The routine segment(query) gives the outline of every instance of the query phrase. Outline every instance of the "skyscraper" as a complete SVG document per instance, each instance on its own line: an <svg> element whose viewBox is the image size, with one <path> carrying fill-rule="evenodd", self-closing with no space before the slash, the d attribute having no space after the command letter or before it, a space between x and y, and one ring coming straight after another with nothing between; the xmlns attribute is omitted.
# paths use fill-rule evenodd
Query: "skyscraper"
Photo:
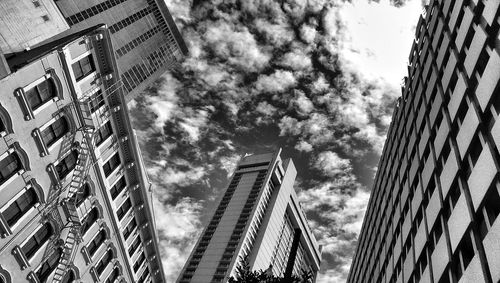
<svg viewBox="0 0 500 283"><path fill-rule="evenodd" d="M69 34L24 52L16 53L0 60L2 75L0 85L0 283L21 282L107 282L165 282L158 244L151 199L151 192L134 132L131 125L115 59L109 30L102 24Z"/></svg>
<svg viewBox="0 0 500 283"><path fill-rule="evenodd" d="M291 159L282 160L280 156L281 150L274 153L247 156L242 159L232 177L227 189L215 211L213 216L201 235L177 281L181 283L194 282L226 282L230 276L236 275L236 267L241 266L245 257L252 270L265 270L269 268L276 276L283 276L287 268L296 275L301 275L302 270L310 271L315 277L320 265L320 252L314 236L308 226L307 221L298 201L293 185L296 175L296 169Z"/></svg>
<svg viewBox="0 0 500 283"><path fill-rule="evenodd" d="M409 56L408 76L404 81L401 97L395 110L379 165L363 225L348 279L348 283L359 282L432 282L436 283L459 282L500 282L500 221L497 216L500 212L500 184L499 180L500 148L500 87L499 0L431 0L416 28L416 37Z"/></svg>
<svg viewBox="0 0 500 283"><path fill-rule="evenodd" d="M95 0L91 1L71 0L55 0L71 29L62 35L100 24L106 24L110 31L114 50L110 50L117 57L118 70L121 76L121 80L126 91L126 99L131 100L158 78L163 73L178 62L188 52L185 44L169 12L164 0Z"/></svg>

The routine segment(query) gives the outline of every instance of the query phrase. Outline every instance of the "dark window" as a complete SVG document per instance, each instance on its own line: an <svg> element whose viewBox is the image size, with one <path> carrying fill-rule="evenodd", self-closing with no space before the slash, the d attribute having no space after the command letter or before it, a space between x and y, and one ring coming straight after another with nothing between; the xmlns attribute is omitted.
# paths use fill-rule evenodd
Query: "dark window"
<svg viewBox="0 0 500 283"><path fill-rule="evenodd" d="M53 144L67 133L69 129L69 126L66 118L65 117L61 117L54 122L41 132L43 142L44 142L47 147L51 146Z"/></svg>
<svg viewBox="0 0 500 283"><path fill-rule="evenodd" d="M91 192L90 185L87 183L85 183L78 191L76 194L76 205L79 206L89 197Z"/></svg>
<svg viewBox="0 0 500 283"><path fill-rule="evenodd" d="M127 185L124 175L111 187L110 192L113 199L114 199L124 190Z"/></svg>
<svg viewBox="0 0 500 283"><path fill-rule="evenodd" d="M96 146L98 146L104 142L104 140L113 134L112 126L110 121L108 121L101 127L99 129L96 133Z"/></svg>
<svg viewBox="0 0 500 283"><path fill-rule="evenodd" d="M150 268L146 268L138 281L138 283L144 283L148 275L150 274L149 269Z"/></svg>
<svg viewBox="0 0 500 283"><path fill-rule="evenodd" d="M498 205L500 202L500 198L497 187L498 187L498 181L494 181L490 187L487 193L483 199L483 203L482 207L478 211L478 218L480 237L482 241L485 238L489 230L493 225L496 219L500 213L500 206Z"/></svg>
<svg viewBox="0 0 500 283"><path fill-rule="evenodd" d="M144 252L141 252L141 253L137 260L134 264L134 267L133 265L134 272L137 272L142 264L145 260L145 256Z"/></svg>
<svg viewBox="0 0 500 283"><path fill-rule="evenodd" d="M93 60L92 55L89 55L74 63L72 65L73 72L75 76L76 81L79 81L91 73L95 70L95 68Z"/></svg>
<svg viewBox="0 0 500 283"><path fill-rule="evenodd" d="M89 252L90 256L93 256L98 249L104 241L106 238L106 233L104 230L100 230L98 234L94 237L87 247Z"/></svg>
<svg viewBox="0 0 500 283"><path fill-rule="evenodd" d="M125 214L129 211L132 206L130 199L131 198L127 198L127 199L121 206L117 211L117 215L120 221L121 220L122 220Z"/></svg>
<svg viewBox="0 0 500 283"><path fill-rule="evenodd" d="M112 250L108 250L107 252L95 267L98 274L101 275L104 270L114 256Z"/></svg>
<svg viewBox="0 0 500 283"><path fill-rule="evenodd" d="M90 101L90 108L92 113L93 113L99 109L101 107L105 105L105 103L103 95L101 89L99 89L95 94L91 96Z"/></svg>
<svg viewBox="0 0 500 283"><path fill-rule="evenodd" d="M41 228L37 230L35 234L22 246L22 249L27 258L30 259L41 247L44 243L46 243L53 234L53 230L51 225L49 223L45 223Z"/></svg>
<svg viewBox="0 0 500 283"><path fill-rule="evenodd" d="M71 270L69 270L64 276L61 283L73 283L76 278L75 273Z"/></svg>
<svg viewBox="0 0 500 283"><path fill-rule="evenodd" d="M119 153L117 153L112 157L103 165L103 169L106 177L107 177L119 166L121 162L120 158Z"/></svg>
<svg viewBox="0 0 500 283"><path fill-rule="evenodd" d="M47 280L50 274L54 271L58 264L62 254L62 248L57 248L42 265L36 273L37 276L40 282L43 283Z"/></svg>
<svg viewBox="0 0 500 283"><path fill-rule="evenodd" d="M74 168L76 165L78 157L78 150L74 150L69 154L60 162L55 167L58 175L61 180L65 178Z"/></svg>
<svg viewBox="0 0 500 283"><path fill-rule="evenodd" d="M132 256L140 245L141 245L141 240L140 236L138 236L131 245L128 250L129 256Z"/></svg>
<svg viewBox="0 0 500 283"><path fill-rule="evenodd" d="M29 90L25 91L25 96L29 105L32 110L36 109L53 98L57 96L57 91L53 79L47 79L42 82Z"/></svg>
<svg viewBox="0 0 500 283"><path fill-rule="evenodd" d="M7 222L9 226L13 225L31 208L38 202L38 197L34 189L31 188L25 192L5 210L2 214L4 218Z"/></svg>
<svg viewBox="0 0 500 283"><path fill-rule="evenodd" d="M98 219L99 215L98 209L94 207L84 218L82 221L81 229L82 235L85 234L95 221Z"/></svg>
<svg viewBox="0 0 500 283"><path fill-rule="evenodd" d="M7 157L0 161L0 183L3 183L15 174L21 169L22 169L22 164L17 153L13 152L13 153L8 155Z"/></svg>
<svg viewBox="0 0 500 283"><path fill-rule="evenodd" d="M137 224L134 218L127 226L124 230L123 233L125 239L129 239L128 238L131 234L133 230L137 227Z"/></svg>
<svg viewBox="0 0 500 283"><path fill-rule="evenodd" d="M118 268L116 266L113 270L112 274L106 279L105 283L112 283L119 277L120 273Z"/></svg>
<svg viewBox="0 0 500 283"><path fill-rule="evenodd" d="M483 73L486 67L489 60L489 55L487 51L487 48L484 48L481 53L476 64L476 69L480 77Z"/></svg>

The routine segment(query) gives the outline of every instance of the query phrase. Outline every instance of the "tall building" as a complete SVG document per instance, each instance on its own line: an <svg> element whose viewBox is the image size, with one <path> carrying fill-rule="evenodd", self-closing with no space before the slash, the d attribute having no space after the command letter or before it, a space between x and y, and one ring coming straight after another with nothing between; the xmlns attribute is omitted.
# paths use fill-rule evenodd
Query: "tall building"
<svg viewBox="0 0 500 283"><path fill-rule="evenodd" d="M117 65L113 53L111 34L104 25L97 25L62 37L26 51L13 54L0 60L4 77L0 82L0 283L85 282L165 282L159 251L151 199L150 183L147 179L135 135L131 125Z"/></svg>
<svg viewBox="0 0 500 283"><path fill-rule="evenodd" d="M404 81L401 97L395 110L379 165L363 225L347 282L385 282L432 282L437 283L460 282L499 282L500 278L500 182L499 177L500 151L500 87L499 0L431 0L416 28L416 37L409 57L408 76Z"/></svg>
<svg viewBox="0 0 500 283"><path fill-rule="evenodd" d="M71 28L63 35L101 24L106 24L110 31L113 49L109 51L114 53L117 60L118 70L121 76L121 80L126 91L126 100L131 100L158 78L168 69L174 65L188 52L185 44L169 12L164 0L90 0L86 1L78 0L54 0Z"/></svg>
<svg viewBox="0 0 500 283"><path fill-rule="evenodd" d="M227 282L228 278L236 275L236 268L242 265L245 258L252 270L272 270L274 275L283 276L287 268L295 275L301 275L302 270L310 271L315 277L320 265L320 253L315 238L307 224L307 220L299 204L293 185L297 172L291 159L282 160L280 156L281 150L274 153L247 156L242 159L232 177L227 189L207 226L204 230L195 246L178 279L179 283L198 282Z"/></svg>

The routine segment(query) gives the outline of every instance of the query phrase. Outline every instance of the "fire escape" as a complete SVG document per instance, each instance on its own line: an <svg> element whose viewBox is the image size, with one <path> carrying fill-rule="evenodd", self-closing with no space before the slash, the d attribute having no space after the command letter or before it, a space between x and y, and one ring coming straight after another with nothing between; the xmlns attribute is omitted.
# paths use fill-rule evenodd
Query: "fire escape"
<svg viewBox="0 0 500 283"><path fill-rule="evenodd" d="M82 188L85 182L92 164L91 151L93 146L94 124L90 104L92 98L88 95L69 105L73 111L81 110L84 116L84 121L80 121L79 129L63 142L59 156L63 156L77 145L78 157L70 179L68 184L63 189L62 184L54 185L49 195L48 202L49 208L48 216L58 223L61 231L69 229L65 239L60 238L61 233L50 243L45 252L44 258L48 257L57 247L62 248L62 254L53 276L52 282L57 283L61 282L75 259L78 249L78 245L82 242L81 227L82 223L77 209L79 201L83 192ZM80 143L74 143L75 137L80 134L82 137ZM63 214L62 216L59 208L62 208Z"/></svg>

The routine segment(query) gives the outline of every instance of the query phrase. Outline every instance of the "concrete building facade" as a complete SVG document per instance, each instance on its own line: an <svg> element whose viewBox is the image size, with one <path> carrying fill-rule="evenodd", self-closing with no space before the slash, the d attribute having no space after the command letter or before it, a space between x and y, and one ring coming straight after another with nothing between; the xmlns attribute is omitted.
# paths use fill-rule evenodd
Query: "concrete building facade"
<svg viewBox="0 0 500 283"><path fill-rule="evenodd" d="M426 282L442 283L455 282L500 282L500 182L499 178L500 146L500 87L499 0L431 0L417 26L408 66L409 73L402 86L402 95L395 110L379 165L363 225L347 282L407 283Z"/></svg>
<svg viewBox="0 0 500 283"><path fill-rule="evenodd" d="M165 282L159 251L151 199L151 192L135 135L132 128L114 54L110 31L105 26L98 25L65 36L2 60L7 74L0 82L0 209L0 282L107 282Z"/></svg>
<svg viewBox="0 0 500 283"><path fill-rule="evenodd" d="M274 275L283 277L291 254L295 254L295 259L290 265L290 271L300 276L303 270L310 271L315 278L320 265L320 252L314 236L308 226L306 217L301 208L293 186L297 172L291 159L282 160L280 156L281 150L274 153L246 156L239 163L224 194L211 219L201 235L181 273L178 279L179 283L198 282L226 282L230 276L235 276L237 267L242 265L245 258L252 270L271 270Z"/></svg>
<svg viewBox="0 0 500 283"><path fill-rule="evenodd" d="M62 34L70 33L99 24L106 24L110 31L114 49L112 50L117 60L118 69L126 94L127 101L133 99L156 80L168 69L174 66L188 51L186 46L170 14L164 0L90 0L86 1L76 0L55 0L57 5L70 27L70 31Z"/></svg>

